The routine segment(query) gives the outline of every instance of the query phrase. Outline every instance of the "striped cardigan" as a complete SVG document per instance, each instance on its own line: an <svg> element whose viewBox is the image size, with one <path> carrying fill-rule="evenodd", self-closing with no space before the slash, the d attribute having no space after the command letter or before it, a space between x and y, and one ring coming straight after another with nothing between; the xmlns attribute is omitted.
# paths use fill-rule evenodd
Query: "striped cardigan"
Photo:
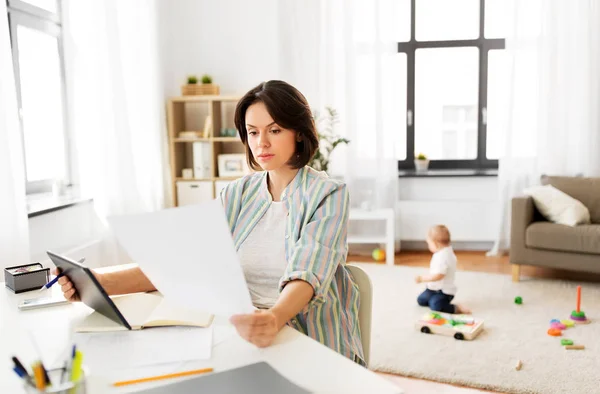
<svg viewBox="0 0 600 394"><path fill-rule="evenodd" d="M358 320L359 296L358 288L346 267L349 196L346 186L309 167L303 167L280 195L288 213L285 235L285 252L288 265L279 284L279 291L291 280L304 280L314 288L314 297L301 312L288 322L290 326L347 357L364 365L360 329ZM244 177L230 184L221 191L220 195L237 250L270 206L272 199L267 187L267 172L259 172Z"/></svg>

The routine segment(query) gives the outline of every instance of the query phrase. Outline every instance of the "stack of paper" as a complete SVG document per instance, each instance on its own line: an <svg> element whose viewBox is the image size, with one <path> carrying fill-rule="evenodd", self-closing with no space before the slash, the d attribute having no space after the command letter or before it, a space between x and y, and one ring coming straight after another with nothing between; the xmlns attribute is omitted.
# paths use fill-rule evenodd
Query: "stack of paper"
<svg viewBox="0 0 600 394"><path fill-rule="evenodd" d="M138 331L101 332L95 333L75 334L75 340L77 347L85 354L86 364L96 371L102 371L112 369L128 368L185 361L200 360L208 360L211 356L213 327L206 328L184 327L169 327L167 328L154 328Z"/></svg>

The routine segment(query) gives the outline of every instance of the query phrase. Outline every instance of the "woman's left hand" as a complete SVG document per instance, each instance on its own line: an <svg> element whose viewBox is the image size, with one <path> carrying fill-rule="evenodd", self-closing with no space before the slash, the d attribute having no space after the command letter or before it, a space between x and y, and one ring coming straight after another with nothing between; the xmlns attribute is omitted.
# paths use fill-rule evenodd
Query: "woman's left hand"
<svg viewBox="0 0 600 394"><path fill-rule="evenodd" d="M266 347L272 344L281 327L275 314L270 310L258 310L251 314L235 315L230 318L230 321L235 327L240 336L249 342L261 348Z"/></svg>

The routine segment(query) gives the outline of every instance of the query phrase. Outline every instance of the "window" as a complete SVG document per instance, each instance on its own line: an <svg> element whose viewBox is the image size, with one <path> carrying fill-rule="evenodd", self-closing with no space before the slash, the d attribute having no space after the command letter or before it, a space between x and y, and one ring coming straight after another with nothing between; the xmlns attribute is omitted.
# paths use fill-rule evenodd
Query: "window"
<svg viewBox="0 0 600 394"><path fill-rule="evenodd" d="M410 0L410 34L398 41L398 53L406 57L406 66L396 72L406 75L406 130L402 136L406 141L406 149L397 155L399 169L412 169L415 153L425 153L430 160L430 169L472 168L477 169L497 168L499 154L502 150L502 140L501 131L506 122L502 117L502 108L507 94L505 74L507 69L503 53L508 17L502 0Z"/></svg>
<svg viewBox="0 0 600 394"><path fill-rule="evenodd" d="M70 168L68 136L66 125L66 108L62 38L62 28L60 14L60 3L56 0L8 0L8 14L21 129L24 151L27 194L50 191L54 180L62 180L70 184Z"/></svg>

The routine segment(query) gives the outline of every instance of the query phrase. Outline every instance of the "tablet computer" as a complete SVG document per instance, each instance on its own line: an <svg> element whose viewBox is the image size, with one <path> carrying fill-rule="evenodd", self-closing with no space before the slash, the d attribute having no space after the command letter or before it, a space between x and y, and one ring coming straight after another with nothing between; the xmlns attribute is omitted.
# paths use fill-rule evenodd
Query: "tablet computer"
<svg viewBox="0 0 600 394"><path fill-rule="evenodd" d="M46 252L54 264L70 279L78 293L83 303L99 313L131 330L131 326L124 317L93 274L90 269L80 263L66 257L58 255L50 251Z"/></svg>

